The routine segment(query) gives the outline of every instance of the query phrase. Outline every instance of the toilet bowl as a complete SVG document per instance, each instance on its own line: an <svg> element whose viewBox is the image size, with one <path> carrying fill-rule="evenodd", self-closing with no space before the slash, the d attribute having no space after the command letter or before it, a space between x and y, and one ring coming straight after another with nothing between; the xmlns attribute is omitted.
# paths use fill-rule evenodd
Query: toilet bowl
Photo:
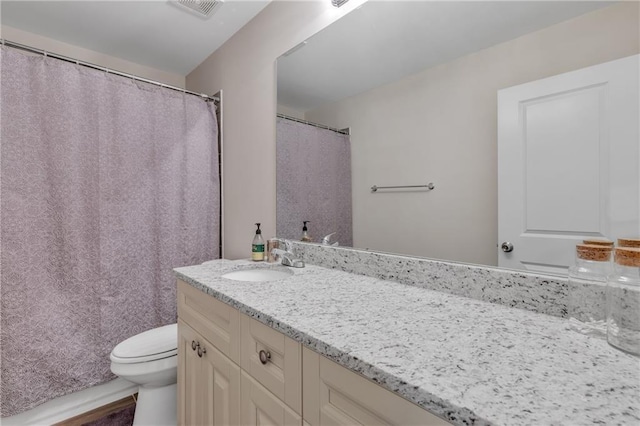
<svg viewBox="0 0 640 426"><path fill-rule="evenodd" d="M111 371L118 376L139 385L138 395L134 418L134 426L175 426L177 422L176 400L177 364L177 324L172 324L146 331L127 339L116 346L111 353Z"/></svg>

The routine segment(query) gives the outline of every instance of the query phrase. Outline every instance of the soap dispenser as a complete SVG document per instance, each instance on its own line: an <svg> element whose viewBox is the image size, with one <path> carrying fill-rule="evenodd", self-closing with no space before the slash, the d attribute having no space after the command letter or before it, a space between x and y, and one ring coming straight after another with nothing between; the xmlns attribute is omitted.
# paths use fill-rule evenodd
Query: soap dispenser
<svg viewBox="0 0 640 426"><path fill-rule="evenodd" d="M264 261L264 252L265 250L264 241L261 235L260 223L256 223L257 228L252 244L252 254L251 259L254 261Z"/></svg>
<svg viewBox="0 0 640 426"><path fill-rule="evenodd" d="M303 227L302 232L303 230L301 241L304 242L312 242L312 238L309 236L308 232L307 223L311 222L309 221L303 221Z"/></svg>

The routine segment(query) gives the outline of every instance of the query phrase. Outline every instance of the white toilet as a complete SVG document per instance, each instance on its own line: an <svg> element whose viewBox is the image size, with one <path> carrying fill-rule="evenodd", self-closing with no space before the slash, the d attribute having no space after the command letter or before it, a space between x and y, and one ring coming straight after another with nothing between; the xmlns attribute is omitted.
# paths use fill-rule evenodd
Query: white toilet
<svg viewBox="0 0 640 426"><path fill-rule="evenodd" d="M175 426L177 422L177 396L176 392L177 384L177 323L149 330L129 338L117 345L111 353L111 371L118 376L139 385L138 395L134 418L134 426Z"/></svg>

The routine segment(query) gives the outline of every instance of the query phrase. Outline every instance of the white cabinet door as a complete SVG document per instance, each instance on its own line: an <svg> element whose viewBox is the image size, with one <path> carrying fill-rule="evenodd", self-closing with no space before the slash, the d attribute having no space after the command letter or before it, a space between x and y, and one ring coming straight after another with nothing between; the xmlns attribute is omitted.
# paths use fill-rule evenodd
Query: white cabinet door
<svg viewBox="0 0 640 426"><path fill-rule="evenodd" d="M199 424L211 426L231 426L240 424L240 405L241 371L239 367L214 347L208 341L202 341L201 345L204 352L201 358L200 385L201 409L201 420Z"/></svg>
<svg viewBox="0 0 640 426"><path fill-rule="evenodd" d="M178 355L178 424L184 426L206 425L211 426L231 426L240 424L240 383L241 371L239 367L214 347L199 334L185 323L179 319L178 324L179 347Z"/></svg>
<svg viewBox="0 0 640 426"><path fill-rule="evenodd" d="M565 274L573 256L574 246L584 238L605 237L613 239L626 236L637 237L640 233L640 199L639 70L639 55L621 59L498 91L498 141L499 267ZM513 244L512 252L504 252L501 246L504 241Z"/></svg>

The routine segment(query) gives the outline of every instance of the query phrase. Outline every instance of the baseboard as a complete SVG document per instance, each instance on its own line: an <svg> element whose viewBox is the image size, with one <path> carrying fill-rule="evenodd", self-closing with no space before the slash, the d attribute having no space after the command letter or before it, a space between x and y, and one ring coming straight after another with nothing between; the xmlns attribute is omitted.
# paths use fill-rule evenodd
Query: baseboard
<svg viewBox="0 0 640 426"><path fill-rule="evenodd" d="M136 404L136 395L132 395L90 411L79 415L67 420L57 423L52 426L81 426L86 424L106 417L111 414L132 406Z"/></svg>
<svg viewBox="0 0 640 426"><path fill-rule="evenodd" d="M54 425L72 419L81 415L130 397L138 391L138 386L121 378L117 378L109 382L54 399L25 412L13 416L0 419L1 426L31 426Z"/></svg>

